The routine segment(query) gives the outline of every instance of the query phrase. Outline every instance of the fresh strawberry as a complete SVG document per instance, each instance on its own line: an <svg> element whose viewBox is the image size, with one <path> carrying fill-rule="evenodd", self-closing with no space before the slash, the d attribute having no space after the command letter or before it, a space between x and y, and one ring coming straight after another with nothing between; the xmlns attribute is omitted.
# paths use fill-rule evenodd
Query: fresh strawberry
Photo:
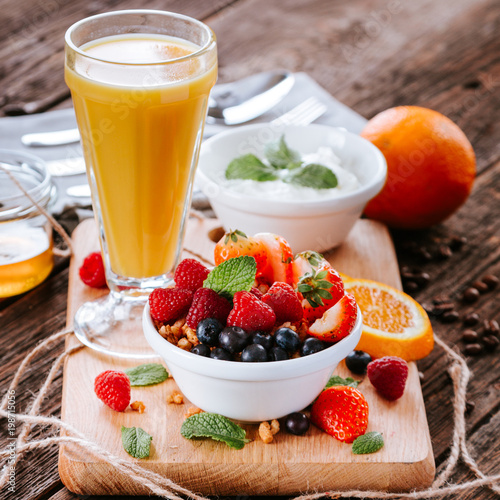
<svg viewBox="0 0 500 500"><path fill-rule="evenodd" d="M353 295L347 292L338 302L324 313L322 317L316 320L309 328L308 333L312 336L327 342L337 342L350 334L356 322L357 316L357 305Z"/></svg>
<svg viewBox="0 0 500 500"><path fill-rule="evenodd" d="M205 266L195 259L184 259L177 266L174 276L174 280L177 287L190 290L194 292L203 286L203 282L207 277L210 271Z"/></svg>
<svg viewBox="0 0 500 500"><path fill-rule="evenodd" d="M252 287L250 291L250 292L258 298L262 300L263 294L259 288L253 287Z"/></svg>
<svg viewBox="0 0 500 500"><path fill-rule="evenodd" d="M297 322L301 320L303 315L303 311L302 306L297 294L289 284L281 282L275 282L268 291L261 299L274 310L276 317L276 322L279 324L283 323L287 321L293 322Z"/></svg>
<svg viewBox="0 0 500 500"><path fill-rule="evenodd" d="M276 316L272 308L259 299L251 293L246 291L242 291L234 293L233 303L234 305L227 319L227 326L238 326L248 331L270 331L276 323Z"/></svg>
<svg viewBox="0 0 500 500"><path fill-rule="evenodd" d="M293 253L287 241L282 237L272 233L258 233L253 238L254 241L258 242L265 248L267 256L267 265L261 269L261 274L256 278L261 278L265 283L272 285L275 281L293 284Z"/></svg>
<svg viewBox="0 0 500 500"><path fill-rule="evenodd" d="M369 363L367 369L367 374L369 379L372 384L381 395L388 400L393 401L398 399L403 395L408 374L408 365L406 361L401 358L394 356L385 356Z"/></svg>
<svg viewBox="0 0 500 500"><path fill-rule="evenodd" d="M329 263L325 261L316 269L314 268L300 277L297 286L297 290L301 293L303 298L302 305L304 312L304 317L309 324L322 317L324 313L339 301L344 296L344 284L337 271L332 268Z"/></svg>
<svg viewBox="0 0 500 500"><path fill-rule="evenodd" d="M210 288L200 288L195 292L192 303L187 316L186 321L187 325L194 330L195 330L200 321L207 318L215 318L224 325L231 310L231 305L229 301Z"/></svg>
<svg viewBox="0 0 500 500"><path fill-rule="evenodd" d="M123 371L108 370L99 374L95 379L94 386L94 390L97 397L113 410L120 412L122 412L126 409L130 402L131 388L130 381L127 375Z"/></svg>
<svg viewBox="0 0 500 500"><path fill-rule="evenodd" d="M246 255L254 257L257 265L257 279L261 276L262 271L267 265L267 253L265 248L260 242L248 237L246 234L238 230L227 232L216 245L214 251L214 260L216 265L235 257Z"/></svg>
<svg viewBox="0 0 500 500"><path fill-rule="evenodd" d="M100 252L93 252L85 258L82 265L79 270L79 275L82 281L87 285L94 288L101 288L107 286L105 272L102 256Z"/></svg>
<svg viewBox="0 0 500 500"><path fill-rule="evenodd" d="M358 390L349 386L332 386L322 392L314 403L311 410L311 421L321 429L340 441L348 443L352 443L356 438L365 433L368 425L368 415L369 411L368 404L362 393Z"/></svg>
<svg viewBox="0 0 500 500"><path fill-rule="evenodd" d="M310 273L314 270L329 263L324 259L323 255L313 251L306 251L298 254L295 257L292 264L293 270L293 285L295 288L298 284L302 276L307 273Z"/></svg>
<svg viewBox="0 0 500 500"><path fill-rule="evenodd" d="M187 314L193 299L193 291L179 288L159 288L152 291L149 297L150 310L152 318L159 322L167 322L179 319Z"/></svg>

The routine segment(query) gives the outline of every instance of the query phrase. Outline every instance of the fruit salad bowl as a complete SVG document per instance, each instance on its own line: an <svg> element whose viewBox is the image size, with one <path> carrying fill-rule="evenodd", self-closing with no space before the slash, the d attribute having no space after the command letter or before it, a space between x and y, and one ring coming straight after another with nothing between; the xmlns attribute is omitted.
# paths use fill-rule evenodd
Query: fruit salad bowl
<svg viewBox="0 0 500 500"><path fill-rule="evenodd" d="M362 316L358 307L356 321L349 335L338 342L323 350L307 356L280 361L247 363L221 360L203 357L184 350L171 343L160 335L153 322L148 303L143 312L143 329L146 340L157 354L162 357L181 391L193 404L206 411L220 414L233 419L250 422L258 422L283 417L293 412L302 410L314 401L326 384L339 362L345 358L356 346L361 336L362 328Z"/></svg>
<svg viewBox="0 0 500 500"><path fill-rule="evenodd" d="M268 232L280 234L287 239L295 253L308 249L323 252L342 243L361 214L367 202L381 190L386 180L387 166L384 156L375 146L360 136L335 127L316 124L305 126L281 126L265 123L245 126L219 134L204 142L201 149L197 180L198 185L208 198L216 214L226 230L238 228L247 233Z"/></svg>

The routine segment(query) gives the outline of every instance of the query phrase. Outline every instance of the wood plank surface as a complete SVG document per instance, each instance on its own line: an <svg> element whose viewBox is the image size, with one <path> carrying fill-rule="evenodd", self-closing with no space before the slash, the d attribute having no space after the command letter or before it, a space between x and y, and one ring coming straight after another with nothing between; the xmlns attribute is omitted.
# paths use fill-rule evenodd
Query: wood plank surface
<svg viewBox="0 0 500 500"><path fill-rule="evenodd" d="M132 461L121 445L120 425L142 427L153 436L153 450L150 458L141 461L141 465L160 473L187 488L208 495L275 495L296 494L307 491L311 484L317 489L384 489L398 491L425 488L434 478L433 456L416 363L412 363L404 397L396 403L382 400L365 377L359 387L370 405L369 430L377 430L385 435L385 447L376 454L367 456L352 454L350 446L337 441L313 426L306 436L300 438L281 431L271 445L265 445L258 436L258 425L244 425L251 443L237 451L214 441L188 441L181 436L179 431L190 403L187 399L184 405L169 405L166 397L178 388L173 378L158 386L132 389L132 399L145 402L146 411L143 415L128 409L125 413L114 412L102 404L93 394L93 378L106 369L127 369L139 363L100 355L89 349L83 349L70 356L65 362L63 387L62 418L89 438L120 458ZM358 222L345 243L326 257L337 269L351 276L378 280L397 287L401 287L396 256L389 233L383 225L373 221L363 220ZM81 494L146 494L147 490L131 481L127 475L116 473L112 467L69 445L60 447L59 472L62 480L71 491ZM74 314L81 304L104 293L85 286L78 277L78 270L85 256L98 248L97 231L94 221L88 219L75 230L73 239L75 252L70 265L68 300L68 327L72 326ZM209 232L220 225L216 219L190 219L184 246L208 261L212 260L215 243L209 239ZM335 373L345 377L351 374L342 362ZM66 343L68 348L78 345L77 339L71 336Z"/></svg>
<svg viewBox="0 0 500 500"><path fill-rule="evenodd" d="M482 296L477 303L469 305L458 300L465 287L484 274L500 274L500 121L498 38L500 27L500 6L497 0L450 0L409 2L380 0L320 1L281 0L270 3L242 0L222 2L140 0L133 7L166 8L207 20L218 36L220 60L220 81L229 81L258 70L277 67L307 72L333 95L368 118L391 105L414 104L431 107L453 118L470 138L478 159L478 177L470 199L456 215L437 227L421 232L392 232L400 266L414 266L430 274L431 280L427 286L410 292L421 302L431 302L433 297L445 295L451 299L461 316L474 310L482 320L500 319L499 289ZM0 0L0 115L71 106L62 76L62 51L64 30L73 22L88 15L133 5L115 0L92 0L88 2L63 2L59 0ZM44 283L27 294L0 302L0 389L4 392L25 353L48 335L65 326L68 271L68 260L58 260L54 271ZM500 430L500 374L498 351L466 357L473 374L467 398L472 405L467 415L467 437L472 446L470 452L484 472L499 472L498 434ZM418 363L436 463L439 467L449 455L452 429L451 385L445 376L446 359L441 349L435 349L431 355ZM57 470L57 447L26 454L16 468L16 493L1 492L6 499L69 500L79 498L62 486ZM63 350L58 345L37 358L17 390L16 407L20 412L31 402L34 390L47 374L53 358ZM411 249L413 244L435 250L439 242L453 235L468 237L467 245L447 259L424 260ZM446 323L432 317L434 329L443 339L460 350L464 347L461 337L464 327L461 321ZM60 415L62 378L59 374L41 410L47 414ZM455 500L488 500L496 498L488 488L481 488L446 497ZM459 483L473 478L467 467L460 465L449 481ZM0 420L0 446L7 442L6 426Z"/></svg>

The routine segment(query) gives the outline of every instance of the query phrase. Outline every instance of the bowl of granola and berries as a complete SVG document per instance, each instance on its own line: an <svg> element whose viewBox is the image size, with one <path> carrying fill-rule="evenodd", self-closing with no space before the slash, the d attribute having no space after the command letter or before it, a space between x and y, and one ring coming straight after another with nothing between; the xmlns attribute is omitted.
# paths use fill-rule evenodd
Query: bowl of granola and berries
<svg viewBox="0 0 500 500"><path fill-rule="evenodd" d="M154 290L144 311L143 328L148 343L164 360L182 392L193 404L206 411L245 421L261 421L280 418L310 405L322 390L339 362L355 348L361 335L362 316L353 296L345 291L341 275L319 254L312 251L300 253L294 256L288 243L281 237L271 233L262 233L249 237L237 230L225 234L214 249L215 267L210 269L195 259L185 259L176 267L173 286Z"/></svg>

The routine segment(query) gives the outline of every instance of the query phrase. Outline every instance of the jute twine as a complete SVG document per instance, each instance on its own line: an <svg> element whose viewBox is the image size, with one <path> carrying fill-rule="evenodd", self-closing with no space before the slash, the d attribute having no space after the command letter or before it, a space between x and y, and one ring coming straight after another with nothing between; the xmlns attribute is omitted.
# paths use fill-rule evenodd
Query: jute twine
<svg viewBox="0 0 500 500"><path fill-rule="evenodd" d="M9 397L17 388L34 359L56 343L75 333L70 328L49 336L26 355L17 370L1 402L0 415L6 419L13 417L22 424L15 443L15 453L13 461L9 444L0 453L0 457L4 464L0 479L0 491L8 485L10 467L14 467L26 452L61 444L71 445L102 461L109 463L119 472L125 474L139 486L148 489L150 493L167 499L180 500L185 497L196 500L210 500L189 490L168 479L143 467L138 463L116 457L76 429L59 418L41 415L40 408L51 386L65 359L73 353L85 347L81 344L66 350L55 359L49 372L32 403L23 412L12 413L8 411ZM448 369L453 385L454 424L450 454L430 488L424 490L405 493L388 493L384 491L362 491L358 490L315 492L295 497L295 500L315 500L321 498L345 498L354 497L380 499L423 499L440 498L483 487L489 487L496 495L500 496L500 474L487 476L479 468L471 456L467 447L465 417L467 387L470 376L470 372L465 359L435 335L435 341L447 354L449 361ZM60 254L67 257L72 254L71 239L62 226L42 207L30 196L9 171L0 164L0 168L7 172L13 181L46 217L57 232L61 235L67 246ZM448 484L448 480L456 468L460 457L477 478L461 484ZM47 427L46 433L55 428L60 430L60 436L49 435L40 439L29 439L33 428L38 425ZM203 218L203 214L191 210L191 215L198 218ZM185 249L190 253L206 262L205 258L195 252Z"/></svg>

